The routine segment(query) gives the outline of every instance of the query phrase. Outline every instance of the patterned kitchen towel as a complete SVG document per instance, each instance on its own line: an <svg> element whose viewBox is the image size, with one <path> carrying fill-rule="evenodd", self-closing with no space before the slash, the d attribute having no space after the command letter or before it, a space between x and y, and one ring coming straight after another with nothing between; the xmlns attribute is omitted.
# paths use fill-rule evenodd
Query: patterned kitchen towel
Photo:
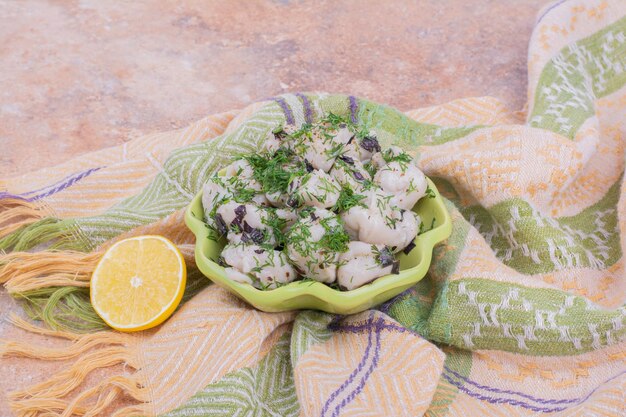
<svg viewBox="0 0 626 417"><path fill-rule="evenodd" d="M71 361L47 380L8 394L10 403L17 416L199 416L248 415L271 416L538 416L618 416L626 414L626 325L624 257L626 246L626 184L624 177L626 122L626 3L622 0L560 0L541 11L530 42L528 111L525 122L491 98L465 99L404 114L385 106L350 96L319 94L288 94L233 112L208 117L183 130L148 136L62 164L0 183L0 249L0 277L10 294L20 298L29 315L48 324L44 329L14 315L12 321L26 330L70 341L58 349L5 340L0 346L0 355ZM183 210L211 173L240 153L255 151L267 131L282 123L301 125L332 111L378 131L383 145L397 144L417 157L421 168L436 182L454 219L452 236L436 249L427 279L374 310L346 317L311 311L270 314L256 311L201 276L193 265L193 236L182 223ZM163 234L180 246L189 265L190 278L183 306L161 327L138 334L123 334L105 329L88 302L89 275L103 251L117 239L147 233ZM124 364L95 383L84 382L93 370Z"/></svg>

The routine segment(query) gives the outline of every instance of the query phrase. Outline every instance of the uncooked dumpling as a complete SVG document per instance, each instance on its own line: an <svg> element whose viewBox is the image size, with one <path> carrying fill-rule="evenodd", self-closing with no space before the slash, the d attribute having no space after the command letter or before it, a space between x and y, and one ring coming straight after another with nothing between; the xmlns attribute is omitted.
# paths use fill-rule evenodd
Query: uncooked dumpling
<svg viewBox="0 0 626 417"><path fill-rule="evenodd" d="M419 230L420 218L413 211L400 209L392 205L393 195L374 189L366 192L366 199L362 201L365 206L356 206L341 214L341 218L344 222L346 230L352 239L374 244L390 246L395 253L403 249L416 237Z"/></svg>
<svg viewBox="0 0 626 417"><path fill-rule="evenodd" d="M336 279L337 264L341 251L336 249L347 249L347 244L349 239L335 214L327 210L316 208L305 213L304 217L298 220L291 228L287 237L287 249L289 257L304 276L326 283L333 283Z"/></svg>
<svg viewBox="0 0 626 417"><path fill-rule="evenodd" d="M376 278L398 272L399 263L395 259L394 255L390 249L382 245L373 245L369 243L353 241L348 244L348 250L340 255L340 265L337 271L337 281L340 287L348 290L352 290L372 281Z"/></svg>
<svg viewBox="0 0 626 417"><path fill-rule="evenodd" d="M256 282L254 279L258 280L257 284L264 288L270 289L292 281L298 276L295 270L289 263L284 253L280 251L269 249L269 250L257 245L249 244L229 244L224 247L221 255L225 263L231 266L234 270L229 272L227 267L227 273L239 282L246 282L245 276L249 277L251 282Z"/></svg>

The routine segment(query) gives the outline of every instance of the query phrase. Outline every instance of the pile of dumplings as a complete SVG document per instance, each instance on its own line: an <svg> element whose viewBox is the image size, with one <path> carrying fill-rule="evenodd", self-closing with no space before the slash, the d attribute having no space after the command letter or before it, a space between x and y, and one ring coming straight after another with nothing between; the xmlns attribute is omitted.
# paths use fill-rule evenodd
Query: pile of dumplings
<svg viewBox="0 0 626 417"><path fill-rule="evenodd" d="M421 228L421 218L411 210L423 196L435 197L424 176L411 156L395 146L382 150L375 132L353 124L338 116L330 114L317 124L306 124L298 129L292 126L281 127L269 133L260 152L239 157L219 174L212 176L204 186L202 199L206 221L213 233L211 238L225 237L228 241L218 260L231 280L250 284L260 289L273 289L296 280L311 280L321 282L340 290L353 290L382 276L399 273L399 262L395 256L401 251L409 253Z"/></svg>

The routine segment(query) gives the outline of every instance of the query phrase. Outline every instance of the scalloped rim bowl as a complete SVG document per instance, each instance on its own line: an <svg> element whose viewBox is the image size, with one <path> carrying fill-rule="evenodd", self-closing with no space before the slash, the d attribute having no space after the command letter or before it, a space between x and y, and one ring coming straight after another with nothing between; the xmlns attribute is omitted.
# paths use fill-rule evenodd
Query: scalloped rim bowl
<svg viewBox="0 0 626 417"><path fill-rule="evenodd" d="M202 191L197 194L185 212L185 223L196 236L195 259L199 270L212 281L228 290L258 309L267 312L277 312L304 309L314 309L337 314L353 314L363 311L387 301L415 284L425 276L430 265L433 247L450 236L452 228L450 216L435 185L428 179L429 186L435 191L436 198L422 198L413 209L421 218L426 227L432 224L432 229L419 235L415 240L416 247L407 255L400 251L400 274L381 277L356 289L349 291L338 291L318 282L293 282L277 289L261 291L248 284L243 284L230 280L226 275L224 268L215 262L223 249L224 242L217 242L208 238L209 234L208 226L203 221Z"/></svg>

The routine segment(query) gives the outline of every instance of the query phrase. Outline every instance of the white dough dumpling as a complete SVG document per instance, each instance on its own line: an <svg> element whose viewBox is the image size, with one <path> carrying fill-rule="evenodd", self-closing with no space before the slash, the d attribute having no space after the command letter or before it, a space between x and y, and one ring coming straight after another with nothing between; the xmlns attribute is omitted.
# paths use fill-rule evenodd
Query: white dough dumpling
<svg viewBox="0 0 626 417"><path fill-rule="evenodd" d="M379 151L372 155L371 162L378 170L383 167L390 161L398 158L398 157L402 158L403 155L407 155L410 160L411 157L403 151L400 147L393 145L383 151Z"/></svg>
<svg viewBox="0 0 626 417"><path fill-rule="evenodd" d="M276 152L283 144L281 140L273 133L275 132L270 131L267 135L265 139L265 140L261 146L261 150L263 151L270 152Z"/></svg>
<svg viewBox="0 0 626 417"><path fill-rule="evenodd" d="M289 229L298 219L298 215L296 211L292 209L276 209L275 213L278 218L284 221L283 231L289 230Z"/></svg>
<svg viewBox="0 0 626 417"><path fill-rule="evenodd" d="M399 162L391 162L379 169L374 178L374 182L387 192L394 195L394 201L396 206L402 209L411 210L415 205L426 193L428 186L426 178L422 171L413 164L403 164Z"/></svg>
<svg viewBox="0 0 626 417"><path fill-rule="evenodd" d="M254 172L252 166L244 159L240 159L235 161L229 165L225 169L225 178L236 178L243 188L244 187L259 192L262 190L262 186L258 181L254 179Z"/></svg>
<svg viewBox="0 0 626 417"><path fill-rule="evenodd" d="M252 242L258 244L264 243L273 244L275 240L272 229L268 225L271 213L266 209L253 204L240 204L234 201L230 201L218 207L215 216L215 220L218 230L222 234L227 234L229 239L238 243L245 243Z"/></svg>
<svg viewBox="0 0 626 417"><path fill-rule="evenodd" d="M344 155L337 159L330 173L339 184L343 187L348 187L357 192L363 191L372 179L370 174L364 167L361 161Z"/></svg>
<svg viewBox="0 0 626 417"><path fill-rule="evenodd" d="M333 177L322 170L317 169L313 171L295 179L289 186L292 195L296 197L302 204L309 206L321 208L330 208L336 203L341 191L341 187Z"/></svg>
<svg viewBox="0 0 626 417"><path fill-rule="evenodd" d="M397 252L403 249L411 243L418 233L421 220L414 212L397 208L392 205L393 196L381 190L371 190L366 193L366 198L363 202L365 206L356 206L341 214L341 218L344 222L345 228L352 239L374 244L386 245L392 247L393 251Z"/></svg>
<svg viewBox="0 0 626 417"><path fill-rule="evenodd" d="M336 279L337 263L341 252L336 249L345 249L349 239L335 214L327 210L315 208L307 213L292 226L287 237L287 248L290 259L305 276L324 283L333 283Z"/></svg>
<svg viewBox="0 0 626 417"><path fill-rule="evenodd" d="M204 208L205 216L210 225L214 226L214 219L212 213L215 209L218 206L223 202L233 197L232 192L228 190L222 177L217 176L213 176L204 184L203 188L202 203Z"/></svg>
<svg viewBox="0 0 626 417"><path fill-rule="evenodd" d="M270 205L263 193L261 184L253 178L253 170L249 163L243 159L239 159L224 168L224 176L214 175L203 185L203 191L202 202L205 209L205 215L207 219L211 218L210 211L225 201L231 199L237 194L243 190L251 193L250 201L260 205Z"/></svg>
<svg viewBox="0 0 626 417"><path fill-rule="evenodd" d="M393 253L385 246L356 241L353 241L348 244L348 250L340 255L340 265L337 271L337 281L340 287L349 290L357 288L379 277L399 272L399 261L396 260Z"/></svg>
<svg viewBox="0 0 626 417"><path fill-rule="evenodd" d="M246 282L246 275L249 279L248 283L255 283L254 279L258 280L259 287L270 289L286 283L291 282L297 277L297 273L288 261L286 256L283 252L275 250L269 250L257 245L237 244L229 244L224 247L221 255L225 263L231 266L234 271L226 271L228 275L238 282Z"/></svg>
<svg viewBox="0 0 626 417"><path fill-rule="evenodd" d="M377 138L376 132L370 131L368 135L362 138L355 138L347 144L344 150L344 154L365 163L369 162L373 154L381 151L381 148Z"/></svg>
<svg viewBox="0 0 626 417"><path fill-rule="evenodd" d="M354 135L347 127L341 127L336 130L332 130L328 131L318 127L314 128L300 139L294 146L297 154L301 156L310 163L313 168L321 170L325 172L329 172L333 165L337 156L340 154L346 144L351 140Z"/></svg>

